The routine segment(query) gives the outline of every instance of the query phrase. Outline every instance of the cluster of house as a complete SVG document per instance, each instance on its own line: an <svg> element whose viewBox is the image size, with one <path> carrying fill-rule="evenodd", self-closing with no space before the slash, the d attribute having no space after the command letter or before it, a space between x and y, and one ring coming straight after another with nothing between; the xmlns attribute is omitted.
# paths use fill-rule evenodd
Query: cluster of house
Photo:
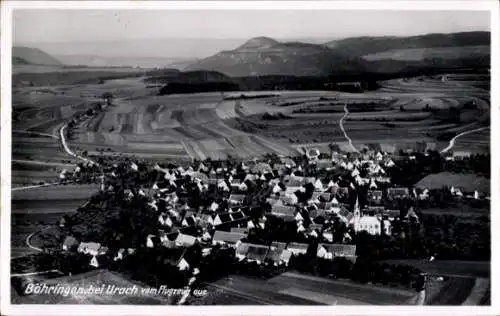
<svg viewBox="0 0 500 316"><path fill-rule="evenodd" d="M318 257L329 258L340 256L355 259L355 246L349 244L354 234L364 231L373 235L390 234L393 220L418 221L418 217L412 208L406 211L386 209L383 205L384 200L405 198L428 199L428 191L391 186L391 179L385 169L393 167L395 163L387 153L375 152L348 156L334 152L330 159L320 159L319 151L312 149L306 151L307 162L298 163L289 157L283 157L277 162L250 160L231 166L220 164L215 167L208 162L186 168L180 167L164 168L157 164L152 168L160 175L151 187L125 191L125 197L130 199L140 194L151 212L157 213L157 233L148 235L144 242L146 247L186 248L195 244L210 245L221 243L235 248L238 257L262 263L270 260L276 264L287 264L291 256L306 252L309 244L298 244L291 240L288 244L256 245L242 242L247 236L250 229L264 229L269 216L278 217L287 222L296 224L297 232L308 239L319 239ZM223 199L215 198L202 208L193 209L183 197L188 187L195 190L197 196L215 189ZM265 194L268 211L257 218L250 216L249 204L253 198L248 192L249 187L256 187ZM99 243L80 243L76 251L92 254L91 265L98 266L96 258L104 249ZM349 229L340 244L334 244L332 222L336 219L343 221ZM307 173L312 164L316 170L341 170L335 178L319 178ZM360 205L358 197L353 207L349 202L353 196L360 194L360 187L367 188L366 205ZM129 253L133 253L133 249L120 249L114 260L119 260ZM175 264L181 269L187 269L191 264L181 257ZM69 250L71 242L77 242L69 236L62 247ZM138 172L139 168L133 161L128 167L129 172ZM106 177L116 178L118 172L111 170ZM211 252L208 246L203 249L205 255ZM114 190L110 184L102 190ZM307 200L302 199L305 193Z"/></svg>

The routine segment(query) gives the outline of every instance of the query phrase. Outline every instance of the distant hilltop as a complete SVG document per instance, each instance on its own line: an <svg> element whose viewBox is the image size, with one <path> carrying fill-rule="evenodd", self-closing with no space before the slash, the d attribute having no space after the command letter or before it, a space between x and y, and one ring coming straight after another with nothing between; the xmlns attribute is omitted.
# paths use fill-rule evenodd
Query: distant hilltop
<svg viewBox="0 0 500 316"><path fill-rule="evenodd" d="M341 76L371 72L398 72L408 68L417 69L437 67L489 67L490 59L490 32L481 31L444 34L431 34L402 37L391 36L373 37L365 36L318 42L302 41L282 41L264 36L255 37L245 41L213 39L187 39L174 41L167 39L149 40L150 54L163 57L111 56L87 55L78 53L81 45L72 48L76 54L49 54L44 51L59 52L57 46L52 47L42 43L36 44L43 49L20 46L13 46L12 60L14 65L83 65L93 67L125 66L151 68L175 68L185 71L215 71L230 77L287 76L311 77L336 75ZM167 46L181 46L176 50L189 49L196 52L200 46L224 47L224 49L208 57L196 59L183 57L162 56L160 47L169 43L173 44ZM128 47L135 47L144 41L139 40L132 43L127 43ZM113 47L112 43L99 43L102 52L104 47ZM124 49L126 55L131 51ZM71 43L64 43L67 47Z"/></svg>
<svg viewBox="0 0 500 316"><path fill-rule="evenodd" d="M217 71L233 77L277 75L286 76L321 76L334 74L344 74L374 71L378 73L382 69L397 69L407 66L404 62L411 61L413 67L472 65L484 66L489 64L490 48L490 32L464 32L447 34L432 34L404 37L355 37L330 41L323 44L316 44L301 42L281 42L268 37L254 37L233 50L223 51L187 66L185 70L202 70Z"/></svg>
<svg viewBox="0 0 500 316"><path fill-rule="evenodd" d="M26 47L20 46L14 46L12 49L12 60L14 65L19 64L47 65L62 65L62 63L58 60L52 56L41 50L37 48Z"/></svg>
<svg viewBox="0 0 500 316"><path fill-rule="evenodd" d="M249 40L242 45L230 51L222 51L214 55L196 62L186 67L186 70L211 70L220 72L232 77L272 75L283 75L316 76L326 75L334 70L341 71L349 71L362 69L365 67L364 62L361 58L343 55L338 53L324 45L299 42L282 42L266 37L257 37Z"/></svg>
<svg viewBox="0 0 500 316"><path fill-rule="evenodd" d="M377 37L354 37L337 40L329 41L325 45L340 52L357 56L361 56L393 50L406 49L436 48L439 47L458 47L484 45L490 46L490 32L480 31L475 32L467 32L444 34L432 34L404 37L389 36Z"/></svg>

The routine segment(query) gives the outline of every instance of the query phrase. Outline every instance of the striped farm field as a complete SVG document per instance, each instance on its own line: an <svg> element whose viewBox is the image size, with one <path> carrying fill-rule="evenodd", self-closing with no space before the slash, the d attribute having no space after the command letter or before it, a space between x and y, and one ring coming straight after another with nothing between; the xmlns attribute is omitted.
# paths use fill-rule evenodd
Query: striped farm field
<svg viewBox="0 0 500 316"><path fill-rule="evenodd" d="M485 56L488 56L490 52L490 47L485 45L479 45L475 46L471 45L472 46L454 47L444 47L422 48L402 49L390 50L364 56L365 59L370 60L391 59L409 61L418 61L427 58L432 58L438 56L441 58L453 59L462 56L470 56L470 54Z"/></svg>
<svg viewBox="0 0 500 316"><path fill-rule="evenodd" d="M381 112L363 112L361 113L357 112L353 113L349 113L347 120L363 120L361 119L370 120L382 119L389 120L419 120L430 117L432 113L421 112L411 113L391 111L385 111Z"/></svg>
<svg viewBox="0 0 500 316"><path fill-rule="evenodd" d="M305 144L324 148L324 144L339 143L345 151L352 151L351 141L357 149L365 144L376 143L399 147L419 141L439 143L435 139L446 132L453 136L483 126L489 116L488 91L475 87L472 83L489 79L480 75L464 76L436 76L394 79L381 82L382 87L378 90L355 93L332 91L278 91L180 94L159 96L156 89L147 89L141 78L109 80L101 84L60 85L34 92L33 88L17 89L13 100L16 119L12 121L14 129L35 131L52 134L74 114L85 109L88 104L100 100L105 91L114 95L112 103L105 111L82 123L75 128L73 137L69 140L70 147L94 153L104 150L106 154L138 155L155 159L169 157L173 159L208 158L220 159L229 155L237 157L257 157L269 153L284 155L296 154L298 148ZM23 136L12 147L16 159L29 159L34 156L46 161L71 160L62 150L56 139L49 142ZM471 147L484 149L489 146L489 132L483 131L457 138L453 149ZM460 121L455 123L445 118L450 107L461 109ZM260 98L227 99L230 95L238 96L242 94L264 96ZM464 107L471 99L476 101L476 107ZM422 111L428 106L435 111Z"/></svg>
<svg viewBox="0 0 500 316"><path fill-rule="evenodd" d="M133 142L128 142L127 147L129 150L141 152L167 152L171 154L175 154L180 155L186 154L186 152L182 144L183 143L154 143L148 142L150 143L139 142L141 143Z"/></svg>
<svg viewBox="0 0 500 316"><path fill-rule="evenodd" d="M45 162L55 162L70 161L75 162L75 159L66 153L57 139L51 138L44 138L36 137L28 139L24 138L20 139L13 137L12 142L12 159L29 160L35 160Z"/></svg>
<svg viewBox="0 0 500 316"><path fill-rule="evenodd" d="M63 185L48 187L43 187L26 190L13 191L11 197L12 195L12 200L56 200L71 200L78 199L80 200L87 199L94 194L98 192L99 188L99 184L81 184L83 185L75 184L69 184L67 185Z"/></svg>

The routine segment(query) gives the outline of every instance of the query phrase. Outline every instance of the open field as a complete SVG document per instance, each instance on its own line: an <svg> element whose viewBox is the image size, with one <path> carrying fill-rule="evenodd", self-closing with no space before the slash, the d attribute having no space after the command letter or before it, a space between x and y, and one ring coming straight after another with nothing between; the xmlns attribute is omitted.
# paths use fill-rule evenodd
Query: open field
<svg viewBox="0 0 500 316"><path fill-rule="evenodd" d="M426 287L426 300L425 305L445 305L454 306L463 304L471 294L476 280L472 278L456 277L452 277L442 281L438 281L433 278L431 278Z"/></svg>
<svg viewBox="0 0 500 316"><path fill-rule="evenodd" d="M398 260L386 260L385 262L392 264L404 264L411 265L421 270L430 274L441 276L477 278L490 278L490 262L480 261L470 261L448 260L438 260L432 261L413 259L404 259Z"/></svg>
<svg viewBox="0 0 500 316"><path fill-rule="evenodd" d="M36 252L27 245L27 237L40 231L57 223L64 214L74 212L87 201L90 196L97 192L99 186L93 185L68 185L64 186L44 187L26 190L12 191L11 214L12 214L11 231L11 254L12 258L18 257Z"/></svg>
<svg viewBox="0 0 500 316"><path fill-rule="evenodd" d="M131 72L141 72L147 69L140 69L129 67L90 67L68 66L61 66L39 65L14 65L12 68L12 74L27 73L40 73L63 72L85 72L110 71L119 73L122 72L128 73Z"/></svg>
<svg viewBox="0 0 500 316"><path fill-rule="evenodd" d="M50 183L59 181L59 173L64 169L69 171L73 169L78 160L64 152L61 145L57 139L47 138L24 138L20 141L19 138L13 137L12 144L12 164L11 175L12 187L27 185L38 184L41 182Z"/></svg>
<svg viewBox="0 0 500 316"><path fill-rule="evenodd" d="M417 183L415 186L430 189L440 189L445 186L450 187L460 188L466 192L473 192L476 190L489 194L490 190L490 180L480 176L473 174L458 174L447 172L441 172L443 173L432 174L428 175Z"/></svg>
<svg viewBox="0 0 500 316"><path fill-rule="evenodd" d="M459 151L469 151L475 153L479 152L483 152L489 148L491 142L490 138L491 134L491 128L483 129L483 130L472 133L462 136L455 141L454 150Z"/></svg>
<svg viewBox="0 0 500 316"><path fill-rule="evenodd" d="M69 184L67 185L62 185L50 187L45 187L26 190L13 191L11 196L13 201L28 201L63 200L76 200L86 199L96 193L99 189L99 185L95 184L86 184L82 185L74 184Z"/></svg>
<svg viewBox="0 0 500 316"><path fill-rule="evenodd" d="M309 276L296 273L285 273L267 280L263 280L240 276L229 276L213 283L208 286L209 291L219 290L219 298L207 298L215 304L231 305L240 304L241 297L249 302L243 304L266 305L272 304L277 305L363 305L367 304L382 305L404 304L417 294L416 292L364 284L358 284L350 281L334 280ZM237 299L233 303L233 297Z"/></svg>
<svg viewBox="0 0 500 316"><path fill-rule="evenodd" d="M436 208L423 208L419 209L419 212L425 215L451 215L459 217L471 219L481 217L490 217L490 210L489 206L487 207L473 207L469 205L461 205L456 207Z"/></svg>
<svg viewBox="0 0 500 316"><path fill-rule="evenodd" d="M364 59L369 60L374 60L389 59L409 61L419 61L428 58L438 57L448 59L457 59L465 56L469 57L472 55L485 56L489 56L490 47L485 45L479 45L475 46L451 47L416 48L418 49L400 49L387 51L363 56Z"/></svg>
<svg viewBox="0 0 500 316"><path fill-rule="evenodd" d="M459 133L487 125L489 120L489 104L482 99L488 98L488 91L475 87L471 82L483 80L482 76L453 77L445 78L437 76L390 80L382 83L382 89L360 93L349 93L329 91L273 91L251 92L263 98L227 99L232 93L207 93L158 96L138 78L108 80L101 84L96 84L19 88L14 95L14 101L18 103L20 121L15 129L30 130L51 134L69 117L106 92L114 94L113 104L103 112L80 124L69 142L70 147L80 152L85 150L94 155L102 148L108 156L114 152L146 158L183 160L212 158L219 159L229 155L237 157L252 157L272 152L284 155L296 153L298 147L311 145L320 146L333 142L344 143L351 139L356 148L371 143L384 143L396 145L395 150L414 146L417 141L425 141L438 150L446 147L449 140L444 135L451 137ZM53 152L45 149L24 148L32 137L24 137L12 148L18 160L33 155L56 157ZM454 145L457 149L465 147L483 134L477 133L458 138ZM460 109L460 121L452 122L446 120L448 110L454 107ZM480 143L476 143L475 151L488 151L486 138ZM473 100L480 102L472 107L464 107ZM30 103L37 104L36 108L30 107ZM437 142L436 137L444 138Z"/></svg>

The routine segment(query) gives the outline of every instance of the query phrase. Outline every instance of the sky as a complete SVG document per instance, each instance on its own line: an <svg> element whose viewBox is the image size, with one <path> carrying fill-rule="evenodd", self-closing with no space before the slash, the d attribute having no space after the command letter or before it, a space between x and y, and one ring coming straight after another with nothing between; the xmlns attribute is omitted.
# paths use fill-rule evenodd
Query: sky
<svg viewBox="0 0 500 316"><path fill-rule="evenodd" d="M185 45L187 39L204 39L202 51L222 49L230 49L228 39L238 39L243 41L258 36L266 36L278 39L291 39L318 38L327 40L355 36L416 35L430 33L446 33L464 31L489 30L490 26L489 12L483 11L394 11L290 10L161 10L64 10L59 9L39 10L15 10L14 15L14 44L45 43L122 42L130 42L140 40L163 39L177 39L176 45ZM210 43L205 39L218 39L210 48ZM176 53L182 53L182 49Z"/></svg>

